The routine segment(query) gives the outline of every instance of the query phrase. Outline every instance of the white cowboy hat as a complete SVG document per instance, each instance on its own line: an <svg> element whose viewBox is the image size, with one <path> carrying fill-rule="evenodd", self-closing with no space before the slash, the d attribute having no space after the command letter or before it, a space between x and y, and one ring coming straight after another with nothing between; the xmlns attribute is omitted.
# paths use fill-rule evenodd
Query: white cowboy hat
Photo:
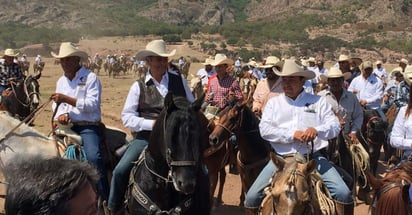
<svg viewBox="0 0 412 215"><path fill-rule="evenodd" d="M210 63L212 64L210 65L215 66L223 64L228 64L230 65L234 63L233 60L229 59L225 54L221 54L219 53L217 54L216 54L213 62Z"/></svg>
<svg viewBox="0 0 412 215"><path fill-rule="evenodd" d="M315 76L316 76L314 72L309 70L298 61L289 59L286 59L283 63L282 67L282 71L280 73L274 66L273 72L274 70L275 74L282 77L287 76L299 76L303 77L307 80L315 78ZM278 65L280 64L279 62Z"/></svg>
<svg viewBox="0 0 412 215"><path fill-rule="evenodd" d="M308 62L314 62L315 64L316 60L314 57L309 57L307 61Z"/></svg>
<svg viewBox="0 0 412 215"><path fill-rule="evenodd" d="M407 66L406 65L405 70L403 74L405 82L409 85L411 85L412 81L412 66Z"/></svg>
<svg viewBox="0 0 412 215"><path fill-rule="evenodd" d="M280 59L278 57L274 56L268 56L266 59L266 61L264 65L260 65L259 68L270 68L274 66L279 62L280 62Z"/></svg>
<svg viewBox="0 0 412 215"><path fill-rule="evenodd" d="M329 79L327 78L339 78L343 77L344 80L350 79L349 78L353 75L349 72L342 73L342 72L339 68L335 67L331 67L328 72L327 75L323 75L323 74L320 75L320 79L325 82Z"/></svg>
<svg viewBox="0 0 412 215"><path fill-rule="evenodd" d="M248 66L257 67L257 62L252 60L253 61L249 61L247 64Z"/></svg>
<svg viewBox="0 0 412 215"><path fill-rule="evenodd" d="M153 40L147 44L145 49L138 52L136 56L137 58L142 59L149 56L153 56L168 57L174 56L176 52L176 49L174 49L169 53L166 48L166 44L164 40Z"/></svg>
<svg viewBox="0 0 412 215"><path fill-rule="evenodd" d="M87 61L88 59L88 54L85 52L78 49L75 45L70 42L62 42L60 46L59 53L57 54L53 52L51 52L51 54L54 58L58 58L59 59L74 56L78 56L83 61Z"/></svg>
<svg viewBox="0 0 412 215"><path fill-rule="evenodd" d="M206 58L204 63L201 63L206 66L207 65L211 65L212 61L213 62L215 61L211 58Z"/></svg>
<svg viewBox="0 0 412 215"><path fill-rule="evenodd" d="M403 63L407 65L409 64L409 61L407 59L403 58L397 62L399 63Z"/></svg>
<svg viewBox="0 0 412 215"><path fill-rule="evenodd" d="M8 50L7 48L4 52L4 55L2 56L6 56L15 57L17 56L21 53L17 52L16 51L16 50L8 48Z"/></svg>
<svg viewBox="0 0 412 215"><path fill-rule="evenodd" d="M342 54L341 54L338 59L338 62L347 61L351 60L350 59L349 56Z"/></svg>
<svg viewBox="0 0 412 215"><path fill-rule="evenodd" d="M364 61L361 65L361 67L363 70L368 68L372 68L373 70L373 65L371 61Z"/></svg>

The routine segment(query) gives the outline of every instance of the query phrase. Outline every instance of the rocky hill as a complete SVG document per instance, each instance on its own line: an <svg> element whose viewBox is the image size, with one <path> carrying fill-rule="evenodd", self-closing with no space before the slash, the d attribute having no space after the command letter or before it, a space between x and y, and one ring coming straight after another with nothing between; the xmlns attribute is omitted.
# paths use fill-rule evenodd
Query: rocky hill
<svg viewBox="0 0 412 215"><path fill-rule="evenodd" d="M369 36L378 42L394 39L402 39L409 40L412 36L412 0L160 0L156 1L152 0L71 0L67 1L51 0L16 0L12 1L0 0L0 24L17 23L36 28L59 28L72 30L78 32L96 33L97 36L121 36L117 30L119 26L124 28L147 19L150 23L137 27L143 31L146 27L158 26L152 22L171 24L177 26L195 26L199 27L212 26L220 26L228 24L262 22L275 24L296 16L317 15L317 22L309 27L305 26L302 30L309 35L309 39L315 39L324 36L330 36L349 43L361 37ZM299 26L299 21L295 21L296 26ZM383 50L378 50L381 55Z"/></svg>

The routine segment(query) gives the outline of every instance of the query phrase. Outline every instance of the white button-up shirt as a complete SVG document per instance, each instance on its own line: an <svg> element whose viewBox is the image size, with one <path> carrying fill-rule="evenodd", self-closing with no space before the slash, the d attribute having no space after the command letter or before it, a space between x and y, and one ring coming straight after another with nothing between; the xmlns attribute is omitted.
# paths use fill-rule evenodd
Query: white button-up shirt
<svg viewBox="0 0 412 215"><path fill-rule="evenodd" d="M372 74L366 79L361 75L354 78L351 83L348 89L348 91L352 92L357 91L356 95L359 101L364 100L366 100L367 104L366 103L366 108L371 109L376 109L380 107L381 102L383 95L383 84L381 80L374 75Z"/></svg>
<svg viewBox="0 0 412 215"><path fill-rule="evenodd" d="M139 116L139 112L137 112L139 105L140 92L140 88L137 81L133 83L130 89L123 108L121 115L122 121L124 126L131 129L131 131L135 132L144 131L142 130L150 131L153 129L154 120L144 118ZM151 79L159 92L163 97L166 97L168 90L169 76L167 71L163 76L159 84L151 75L150 72L146 72L145 84ZM184 86L187 98L190 102L194 102L194 98L187 84L186 80L182 78L183 86ZM175 74L175 72L171 72Z"/></svg>
<svg viewBox="0 0 412 215"><path fill-rule="evenodd" d="M62 114L68 113L70 118L72 122L78 122L82 121L91 122L99 122L101 119L101 93L102 89L101 84L96 74L91 72L82 66L75 76L71 81L65 76L60 77L57 82L56 89L56 93L60 93L77 99L76 106L72 106L66 103L61 103L59 107L55 116L55 119ZM53 103L53 111L57 107L56 103Z"/></svg>
<svg viewBox="0 0 412 215"><path fill-rule="evenodd" d="M331 105L322 97L302 92L294 101L283 93L278 96L272 97L267 103L263 111L261 121L259 127L262 138L270 142L271 146L281 155L289 154L298 152L302 154L311 153L311 148L310 144L302 143L294 140L294 133L298 130L305 131L307 128L312 127L316 129L318 134L314 141L314 152L319 150L328 146L328 139L332 139L338 135L340 131L340 125L338 120L332 111Z"/></svg>
<svg viewBox="0 0 412 215"><path fill-rule="evenodd" d="M395 148L397 148L401 150L405 150L403 155L407 156L411 154L412 152L412 147L411 149L412 141L412 119L410 114L408 118L405 117L405 113L407 108L407 106L402 106L404 107L401 107L395 120L394 123L391 134L390 140L390 144Z"/></svg>

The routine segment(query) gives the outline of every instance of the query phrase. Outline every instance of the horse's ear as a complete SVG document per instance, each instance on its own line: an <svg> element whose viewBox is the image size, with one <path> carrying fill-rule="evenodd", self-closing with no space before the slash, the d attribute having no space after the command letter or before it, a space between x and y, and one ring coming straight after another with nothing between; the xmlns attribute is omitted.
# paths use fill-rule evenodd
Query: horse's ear
<svg viewBox="0 0 412 215"><path fill-rule="evenodd" d="M169 114L175 107L176 107L173 100L173 94L172 92L168 92L164 100L164 106L166 109Z"/></svg>
<svg viewBox="0 0 412 215"><path fill-rule="evenodd" d="M380 190L383 185L383 181L379 179L378 179L371 174L370 172L366 172L367 179L369 183L372 188L372 189L376 190Z"/></svg>
<svg viewBox="0 0 412 215"><path fill-rule="evenodd" d="M192 108L196 111L200 110L204 101L205 95L205 93L203 93L199 98L192 103Z"/></svg>
<svg viewBox="0 0 412 215"><path fill-rule="evenodd" d="M273 152L271 150L270 155L271 159L277 168L277 171L281 171L283 170L285 165L285 161Z"/></svg>
<svg viewBox="0 0 412 215"><path fill-rule="evenodd" d="M42 72L40 72L36 75L31 77L34 78L32 79L39 80L40 79Z"/></svg>

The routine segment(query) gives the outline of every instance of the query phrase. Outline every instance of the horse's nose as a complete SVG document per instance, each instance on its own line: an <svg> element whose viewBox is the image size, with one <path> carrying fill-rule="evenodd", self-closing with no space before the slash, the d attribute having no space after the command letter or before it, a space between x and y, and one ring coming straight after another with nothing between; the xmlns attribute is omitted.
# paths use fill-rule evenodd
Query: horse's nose
<svg viewBox="0 0 412 215"><path fill-rule="evenodd" d="M195 180L179 180L177 181L178 185L183 193L188 194L192 194L194 192L196 184Z"/></svg>
<svg viewBox="0 0 412 215"><path fill-rule="evenodd" d="M210 136L209 139L209 144L212 146L214 146L218 144L219 142L219 138L216 136Z"/></svg>

